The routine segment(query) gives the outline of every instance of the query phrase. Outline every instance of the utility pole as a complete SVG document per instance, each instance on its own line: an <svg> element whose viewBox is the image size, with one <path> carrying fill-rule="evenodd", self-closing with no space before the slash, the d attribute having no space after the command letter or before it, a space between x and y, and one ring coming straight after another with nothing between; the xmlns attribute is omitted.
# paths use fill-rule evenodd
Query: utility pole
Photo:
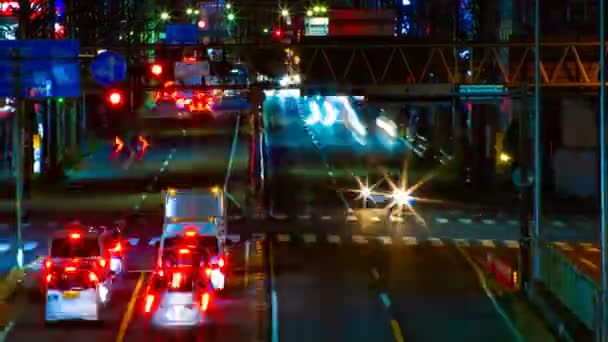
<svg viewBox="0 0 608 342"><path fill-rule="evenodd" d="M534 76L535 80L534 89L534 107L535 111L534 122L534 232L533 236L534 248L534 252L533 275L535 280L540 279L540 249L542 238L541 229L542 217L542 155L541 102L540 55L540 36L541 32L540 27L540 0L536 0L534 12L535 19L534 46ZM522 174L522 179L526 176Z"/></svg>
<svg viewBox="0 0 608 342"><path fill-rule="evenodd" d="M523 83L521 89L521 107L519 113L519 152L519 167L521 178L519 187L520 189L520 280L521 288L525 289L528 285L530 280L530 222L529 217L530 211L531 198L530 184L527 184L530 171L529 165L530 161L529 117L528 88L528 83Z"/></svg>
<svg viewBox="0 0 608 342"><path fill-rule="evenodd" d="M600 341L604 342L608 341L608 238L608 171L607 167L608 157L606 134L607 115L606 110L606 60L605 56L606 52L606 8L605 0L600 0L600 23L599 27L600 45L599 53L600 69L600 119L599 136L600 158L600 194L601 216L600 220L601 230L601 294L600 303L601 301L599 327L601 335Z"/></svg>

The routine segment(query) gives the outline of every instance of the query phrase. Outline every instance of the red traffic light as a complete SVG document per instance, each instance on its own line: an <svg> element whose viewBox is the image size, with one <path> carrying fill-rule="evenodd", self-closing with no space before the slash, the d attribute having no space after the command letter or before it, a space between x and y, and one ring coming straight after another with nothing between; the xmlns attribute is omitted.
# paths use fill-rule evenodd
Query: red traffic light
<svg viewBox="0 0 608 342"><path fill-rule="evenodd" d="M283 33L280 29L276 29L273 31L273 35L277 38L281 38L283 34Z"/></svg>
<svg viewBox="0 0 608 342"><path fill-rule="evenodd" d="M160 64L156 64L158 63L151 65L150 71L154 76L158 76L162 75L163 71L163 66Z"/></svg>
<svg viewBox="0 0 608 342"><path fill-rule="evenodd" d="M112 91L108 93L107 99L110 104L114 106L117 106L122 104L123 102L123 96L121 92L119 91Z"/></svg>

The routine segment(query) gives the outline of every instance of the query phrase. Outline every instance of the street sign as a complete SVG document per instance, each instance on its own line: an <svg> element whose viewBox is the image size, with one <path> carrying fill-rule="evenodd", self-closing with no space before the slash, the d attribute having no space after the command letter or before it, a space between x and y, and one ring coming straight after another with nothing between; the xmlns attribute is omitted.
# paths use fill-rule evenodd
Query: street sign
<svg viewBox="0 0 608 342"><path fill-rule="evenodd" d="M513 172L512 177L512 181L514 185L521 188L526 187L528 187L532 185L534 181L534 177L533 173L531 169L528 169L527 176L525 179L522 176L521 168L517 167Z"/></svg>
<svg viewBox="0 0 608 342"><path fill-rule="evenodd" d="M199 44L199 30L196 24L170 24L166 26L166 31L165 43L169 45L192 44Z"/></svg>
<svg viewBox="0 0 608 342"><path fill-rule="evenodd" d="M21 96L33 99L40 99L52 97L80 97L80 63L78 57L80 50L79 42L75 40L2 40L0 44L0 97L10 97Z"/></svg>
<svg viewBox="0 0 608 342"><path fill-rule="evenodd" d="M127 75L127 62L124 57L117 53L109 51L106 51L99 54L94 60L91 65L92 76L96 82L103 86L111 86L125 79Z"/></svg>

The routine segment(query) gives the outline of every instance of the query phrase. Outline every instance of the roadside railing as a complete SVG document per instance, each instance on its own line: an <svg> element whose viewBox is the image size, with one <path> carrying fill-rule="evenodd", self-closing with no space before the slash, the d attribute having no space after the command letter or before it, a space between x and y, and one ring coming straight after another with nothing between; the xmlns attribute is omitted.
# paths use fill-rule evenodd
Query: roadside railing
<svg viewBox="0 0 608 342"><path fill-rule="evenodd" d="M599 285L589 276L585 274L574 265L559 249L552 245L546 244L540 247L540 275L545 287L563 304L590 330L595 331L597 326L596 299L600 292Z"/></svg>

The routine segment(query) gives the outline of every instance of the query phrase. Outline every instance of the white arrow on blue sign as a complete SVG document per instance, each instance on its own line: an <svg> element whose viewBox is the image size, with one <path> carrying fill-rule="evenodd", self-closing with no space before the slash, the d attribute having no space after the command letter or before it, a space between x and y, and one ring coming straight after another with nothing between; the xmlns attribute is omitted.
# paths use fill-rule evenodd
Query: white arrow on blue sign
<svg viewBox="0 0 608 342"><path fill-rule="evenodd" d="M109 51L106 51L101 53L96 57L91 65L91 70L94 80L101 85L106 86L110 86L125 79L127 75L127 62L124 57L117 53Z"/></svg>

